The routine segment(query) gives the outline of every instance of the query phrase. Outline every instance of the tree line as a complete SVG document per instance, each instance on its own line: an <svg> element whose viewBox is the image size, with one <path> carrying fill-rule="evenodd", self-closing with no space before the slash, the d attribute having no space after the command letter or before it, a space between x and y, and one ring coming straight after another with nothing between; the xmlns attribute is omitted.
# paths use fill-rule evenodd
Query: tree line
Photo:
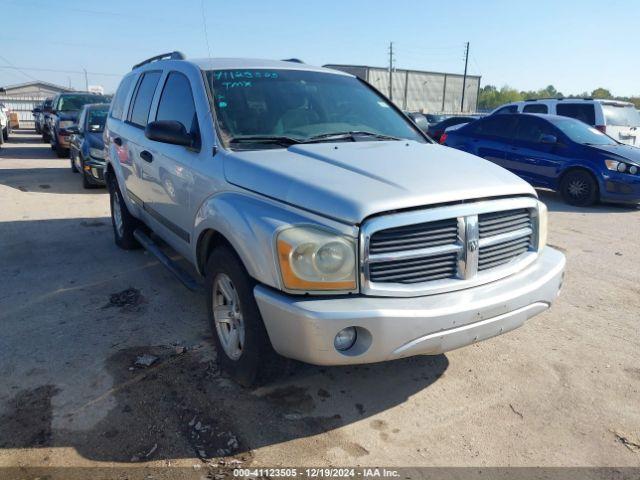
<svg viewBox="0 0 640 480"><path fill-rule="evenodd" d="M520 91L506 85L498 89L498 88L492 85L486 85L480 89L478 101L478 110L483 111L491 110L506 103L530 99L545 98L583 98L606 99L613 99L627 101L634 103L636 108L640 108L640 97L622 97L613 95L607 88L597 88L590 93L586 92L579 94L573 94L565 96L552 85L536 91Z"/></svg>

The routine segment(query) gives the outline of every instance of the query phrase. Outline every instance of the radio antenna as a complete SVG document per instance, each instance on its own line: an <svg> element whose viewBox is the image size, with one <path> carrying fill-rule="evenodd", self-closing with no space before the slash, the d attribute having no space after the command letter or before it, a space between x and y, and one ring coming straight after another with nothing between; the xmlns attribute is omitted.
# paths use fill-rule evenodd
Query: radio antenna
<svg viewBox="0 0 640 480"><path fill-rule="evenodd" d="M208 56L211 57L211 51L208 36L207 24L206 19L204 3L204 0L201 0L201 13L203 25L204 34L207 48Z"/></svg>

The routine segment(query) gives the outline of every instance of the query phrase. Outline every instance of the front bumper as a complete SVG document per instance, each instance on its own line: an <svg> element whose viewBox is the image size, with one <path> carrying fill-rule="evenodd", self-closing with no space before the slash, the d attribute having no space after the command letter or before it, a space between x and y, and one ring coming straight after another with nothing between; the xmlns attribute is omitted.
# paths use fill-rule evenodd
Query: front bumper
<svg viewBox="0 0 640 480"><path fill-rule="evenodd" d="M493 337L519 327L529 318L547 309L558 295L564 277L565 257L558 251L546 246L534 263L519 273L492 283L455 292L411 298L387 298L362 296L320 297L302 297L286 295L263 286L256 286L254 293L273 347L283 356L318 365L335 365L379 362L416 355L435 355ZM335 335L342 329L351 326L358 328L358 339L353 347L345 352L338 352L333 345Z"/></svg>
<svg viewBox="0 0 640 480"><path fill-rule="evenodd" d="M106 166L106 162L101 159L97 159L93 157L89 157L90 159L84 162L84 173L87 177L90 182L97 185L105 185L104 173Z"/></svg>
<svg viewBox="0 0 640 480"><path fill-rule="evenodd" d="M611 202L633 204L640 203L640 175L633 175L615 172L607 172L602 181L600 187L600 197L602 201Z"/></svg>

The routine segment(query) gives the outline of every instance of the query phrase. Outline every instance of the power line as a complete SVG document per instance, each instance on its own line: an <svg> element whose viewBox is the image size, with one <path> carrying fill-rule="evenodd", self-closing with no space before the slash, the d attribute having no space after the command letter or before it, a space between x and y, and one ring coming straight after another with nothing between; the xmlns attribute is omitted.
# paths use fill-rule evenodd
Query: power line
<svg viewBox="0 0 640 480"><path fill-rule="evenodd" d="M3 56L0 55L0 58L10 66L12 67L17 71L26 77L32 80L39 80L34 77L21 70L20 68L14 66L8 59Z"/></svg>
<svg viewBox="0 0 640 480"><path fill-rule="evenodd" d="M25 70L32 71L50 72L54 73L77 74L83 74L86 72L83 70L63 70L42 68L30 67L19 67L12 65L0 65L0 69L11 69L19 71ZM95 72L87 71L86 73L93 75L100 76L104 76L121 77L125 74L108 73L100 72Z"/></svg>

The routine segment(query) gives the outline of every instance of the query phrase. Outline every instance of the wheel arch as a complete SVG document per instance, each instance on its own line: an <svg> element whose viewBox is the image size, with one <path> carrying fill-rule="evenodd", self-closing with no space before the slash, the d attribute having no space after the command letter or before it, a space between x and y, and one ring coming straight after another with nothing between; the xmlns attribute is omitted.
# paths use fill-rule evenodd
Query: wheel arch
<svg viewBox="0 0 640 480"><path fill-rule="evenodd" d="M598 192L597 190L598 197L602 190L602 186L598 175L591 169L586 166L582 165L571 165L565 169L561 172L558 178L558 188L561 189L565 178L569 174L573 172L580 171L585 172L590 175L595 182Z"/></svg>

